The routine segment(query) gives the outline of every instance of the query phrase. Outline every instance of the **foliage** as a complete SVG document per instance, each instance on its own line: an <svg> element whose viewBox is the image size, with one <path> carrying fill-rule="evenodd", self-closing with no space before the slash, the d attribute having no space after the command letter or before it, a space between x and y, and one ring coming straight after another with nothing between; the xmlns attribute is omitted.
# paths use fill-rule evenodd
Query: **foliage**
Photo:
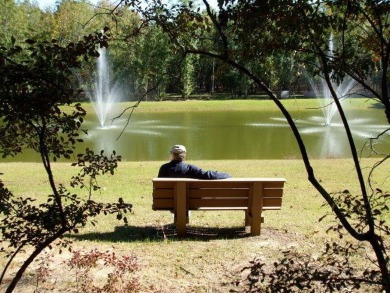
<svg viewBox="0 0 390 293"><path fill-rule="evenodd" d="M172 59L171 52L167 39L157 27L149 26L143 28L144 24L138 20L138 22L131 30L127 27L121 27L121 32L118 31L118 37L129 40L126 42L118 42L112 46L115 53L113 61L119 71L117 78L121 81L123 85L130 85L132 92L130 98L136 100L146 92L150 93L150 89L157 88L157 92L150 96L156 96L160 99L160 94L165 92L169 76L167 72L169 69L169 63ZM140 27L141 33L137 31L133 32L129 37L129 31L133 31L134 27ZM149 95L144 99L150 99Z"/></svg>
<svg viewBox="0 0 390 293"><path fill-rule="evenodd" d="M148 99L164 99L167 93L187 93L212 92L231 92L235 96L245 96L249 93L261 91L243 74L207 58L187 62L195 56L183 58L182 52L177 51L168 41L167 35L162 33L161 28L153 22L148 22L144 19L131 7L111 4L106 1L100 1L96 7L85 2L63 1L57 3L56 7L45 11L40 10L36 3L30 3L29 1L19 2L12 0L4 2L4 8L0 14L0 21L4 24L0 29L1 43L7 45L11 44L11 38L22 39L48 40L52 38L57 39L59 45L80 41L82 37L92 31L100 30L106 26L110 27L113 38L110 47L109 54L112 58L114 78L120 84L124 92L124 100L137 100L139 96L153 87L157 90L149 92ZM265 67L256 62L249 65L257 72L263 72L265 81L277 92L284 83L284 89L293 86L295 67L291 70L282 64L286 59L281 54L276 54L272 57L267 57L270 64ZM199 40L190 36L186 42L199 42L208 46L217 40L215 30L204 24L200 26L195 22L187 22L191 29L203 32L204 36ZM95 63L90 62L77 72L80 80L74 78L74 83L85 82L91 80ZM244 44L237 42L232 50L237 51L244 50ZM181 14L182 20L188 20L186 14ZM289 64L296 64L295 55ZM189 90L183 88L188 82ZM216 65L212 75L212 64ZM250 55L249 50L243 57ZM135 1L132 5L138 5Z"/></svg>
<svg viewBox="0 0 390 293"><path fill-rule="evenodd" d="M114 292L118 293L123 292L140 292L140 287L137 278L132 275L139 269L136 257L134 256L124 256L120 257L115 254L115 252L101 252L95 249L88 252L74 251L71 259L67 263L68 267L74 272L75 279L76 279L74 283L76 287L74 292ZM103 285L96 285L92 272L98 270L109 270L107 273L107 277ZM98 283L102 283L100 279Z"/></svg>
<svg viewBox="0 0 390 293"><path fill-rule="evenodd" d="M117 214L118 218L122 218L122 213L127 211L130 206L120 198L118 203L109 204L94 202L91 198L84 199L79 196L68 191L65 186L60 183L55 195L49 194L46 202L41 204L36 204L34 198L24 197L14 198L12 194L2 184L1 187L2 194L6 195L1 198L2 213L6 216L2 219L2 235L8 246L14 251L18 250L28 245L38 248L44 243L53 241L58 235L58 231L78 233L78 229L86 225L89 218L97 216L101 213L108 214ZM87 174L90 180L95 179L97 176L105 173L105 169L114 169L117 162L117 158L108 158L104 156L94 155L92 160L86 163L79 159L79 164L85 165L79 174L73 178L69 185L74 186L78 185L82 189L85 185L83 181ZM99 186L93 185L95 190ZM61 205L56 204L58 201ZM128 220L124 217L125 222Z"/></svg>
<svg viewBox="0 0 390 293"><path fill-rule="evenodd" d="M73 89L71 81L73 70L80 67L82 62L98 55L94 47L98 41L104 46L107 42L102 33L86 37L83 42L71 43L66 47L60 47L54 39L51 43L37 43L32 40L26 40L27 47L23 48L15 43L8 49L2 46L0 54L1 71L0 86L0 116L4 122L0 129L3 138L0 144L2 156L14 156L25 148L32 148L39 153L46 143L51 148L46 151L48 155L53 155L54 159L63 156L68 159L75 143L79 140L79 131L85 112L78 104L73 105L71 114L61 110L60 106L69 105L75 101L80 92ZM30 59L25 59L28 53Z"/></svg>
<svg viewBox="0 0 390 293"><path fill-rule="evenodd" d="M353 259L358 255L365 254L369 263L375 263L375 257L365 252L367 248L363 242L355 243L350 241L343 227L335 217L334 224L328 228L327 233L336 233L338 240L331 242L325 242L325 249L318 255L300 253L294 250L285 250L283 258L269 267L259 258L252 260L249 265L243 269L247 274L245 279L236 281L235 285L238 291L253 292L302 292L338 292L344 290L356 290L379 291L383 283L380 269L375 266L368 266L363 270L356 270ZM351 222L355 222L354 226L362 233L369 230L362 197L350 194L348 190L333 195L336 203L342 208L345 215ZM387 254L389 242L383 240L389 239L390 230L385 221L389 215L389 208L386 202L390 196L390 194L378 189L372 195L372 205L374 221L379 231L383 254L388 258ZM323 216L320 221L325 220ZM326 216L335 216L330 214Z"/></svg>
<svg viewBox="0 0 390 293"><path fill-rule="evenodd" d="M108 36L105 31L85 36L83 40L63 47L55 39L50 42L38 42L29 38L23 45L17 45L16 40L12 40L10 48L0 47L0 118L2 122L0 126L0 152L3 158L16 155L30 148L40 154L51 192L43 203L37 203L33 197L15 197L0 180L0 204L2 240L1 251L7 256L8 261L0 277L0 283L4 282L5 274L17 255L24 252L28 246L33 251L29 253L10 283L6 292L12 292L25 271L32 262L45 248L50 247L66 233L77 233L79 228L84 227L89 219L101 214L117 214L117 218L127 221L123 214L131 210L131 206L119 198L118 203L100 203L93 200L92 195L99 187L96 180L99 175L113 174L121 157L114 153L106 157L103 150L99 155L88 149L85 154L78 155L78 162L73 165L80 167L81 171L71 179L70 187L86 188L89 192L86 198L72 193L68 187L56 181L50 163L60 158L70 158L76 143L83 142L79 134L87 132L82 127L85 110L76 101L81 91L73 89L72 78L74 70L81 68L84 62L99 56L96 50L97 46L107 46ZM68 242L63 240L59 245L68 246Z"/></svg>
<svg viewBox="0 0 390 293"><path fill-rule="evenodd" d="M54 17L54 25L52 29L53 38L56 38L60 44L67 44L71 42L76 42L80 40L83 36L88 34L88 32L93 31L101 30L104 26L104 20L99 21L95 19L88 22L94 15L95 11L86 3L81 2L77 3L73 1L61 1L53 15Z"/></svg>
<svg viewBox="0 0 390 293"><path fill-rule="evenodd" d="M37 6L27 1L22 3L14 1L1 1L0 6L1 6L0 13L0 24L1 22L0 34L1 44L8 46L12 44L12 37L23 40L28 38L39 39L43 37L50 37L51 34L49 28L52 23L52 15L49 13L43 13Z"/></svg>
<svg viewBox="0 0 390 293"><path fill-rule="evenodd" d="M341 245L334 243L332 247L327 243L327 247L317 259L308 254L298 253L294 251L286 251L282 259L274 263L272 267L267 267L261 259L255 259L248 264L250 265L242 270L248 273L244 280L237 280L235 283L236 289L232 292L310 292L314 293L319 292L339 292L345 290L351 291L361 290L361 289L370 291L375 290L380 291L381 278L379 271L366 271L361 275L355 269L350 259L354 252L364 248L348 243L341 243ZM369 281L369 286L364 284L363 280Z"/></svg>
<svg viewBox="0 0 390 293"><path fill-rule="evenodd" d="M188 99L190 95L194 90L194 83L193 79L194 79L193 75L194 71L194 67L193 62L194 56L188 55L190 56L186 56L183 60L183 63L181 75L181 79L182 85L181 94L183 99Z"/></svg>
<svg viewBox="0 0 390 293"><path fill-rule="evenodd" d="M98 249L92 249L88 251L82 250L75 250L71 252L69 259L59 262L52 253L45 253L37 259L36 279L34 285L34 293L58 291L59 292L89 292L104 293L102 292L115 293L140 292L140 284L136 274L139 270L139 266L137 258L133 255L118 256L114 251L101 251ZM66 271L66 276L62 277L63 283L51 282L50 277L52 277L56 267L61 267L61 271Z"/></svg>

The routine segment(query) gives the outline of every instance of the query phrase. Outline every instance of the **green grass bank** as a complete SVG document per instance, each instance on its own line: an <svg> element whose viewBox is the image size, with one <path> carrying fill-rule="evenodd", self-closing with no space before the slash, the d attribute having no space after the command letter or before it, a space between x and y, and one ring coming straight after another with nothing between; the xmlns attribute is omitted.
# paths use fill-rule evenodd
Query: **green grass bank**
<svg viewBox="0 0 390 293"><path fill-rule="evenodd" d="M197 100L175 101L155 101L151 102L145 101L139 104L135 111L142 112L151 112L162 111L167 112L190 111L217 111L240 110L244 111L265 110L277 110L277 107L273 101L265 99L248 99L246 100ZM291 99L283 99L281 100L284 106L289 110L319 109L320 104L317 98L307 98L295 99ZM344 105L350 109L361 109L373 107L378 105L374 100L365 98L355 98L344 101ZM117 104L122 109L133 106L137 102L125 102ZM84 106L87 111L93 111L92 103L86 102L81 104Z"/></svg>

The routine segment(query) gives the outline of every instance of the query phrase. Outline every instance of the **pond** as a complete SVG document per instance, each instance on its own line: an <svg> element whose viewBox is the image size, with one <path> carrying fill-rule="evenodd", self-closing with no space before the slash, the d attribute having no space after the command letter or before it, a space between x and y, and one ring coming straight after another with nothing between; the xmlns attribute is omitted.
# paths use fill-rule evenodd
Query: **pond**
<svg viewBox="0 0 390 293"><path fill-rule="evenodd" d="M135 111L126 127L126 119L117 120L115 124L101 128L93 112L89 114L85 122L85 127L89 129L88 136L84 137L85 143L75 152L78 153L88 147L98 151L103 149L107 152L114 150L127 161L144 161L169 160L169 150L173 144L184 144L187 148L187 160L223 160L274 159L292 159L301 157L294 137L286 121L279 111L239 111L214 111L200 112L196 111L178 112L159 112L147 113ZM290 111L298 126L311 158L341 158L350 156L350 152L343 127L336 116L331 125L324 125L324 120L319 109L301 111ZM362 151L367 138L374 136L386 129L387 125L384 116L383 109L370 108L364 111L364 119L360 118L363 110L348 110L347 112L358 150ZM376 149L381 152L390 152L390 136L387 134L376 143ZM26 154L13 159L13 161L38 161L38 156ZM369 154L367 149L364 154Z"/></svg>

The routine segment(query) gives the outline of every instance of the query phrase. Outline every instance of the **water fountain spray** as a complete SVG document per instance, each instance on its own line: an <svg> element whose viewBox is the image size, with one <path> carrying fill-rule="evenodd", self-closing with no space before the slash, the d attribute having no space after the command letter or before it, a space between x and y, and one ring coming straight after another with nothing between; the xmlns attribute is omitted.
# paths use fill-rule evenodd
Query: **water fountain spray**
<svg viewBox="0 0 390 293"><path fill-rule="evenodd" d="M331 122L333 118L337 111L337 107L334 101L331 93L327 83L324 78L316 81L309 77L309 82L314 94L319 102L325 119L324 124L326 126L331 126L332 124ZM354 80L350 78L344 78L342 82L339 84L332 82L332 86L335 90L338 99L345 97L350 94L350 92L355 85L356 84ZM329 53L332 57L334 50L333 36L329 40Z"/></svg>
<svg viewBox="0 0 390 293"><path fill-rule="evenodd" d="M110 111L113 105L117 99L117 89L112 83L110 76L110 70L107 59L106 53L106 48L100 48L99 51L100 56L97 60L97 70L95 79L92 90L89 96L94 108L100 124L102 128L106 127L107 121L110 117L109 116Z"/></svg>

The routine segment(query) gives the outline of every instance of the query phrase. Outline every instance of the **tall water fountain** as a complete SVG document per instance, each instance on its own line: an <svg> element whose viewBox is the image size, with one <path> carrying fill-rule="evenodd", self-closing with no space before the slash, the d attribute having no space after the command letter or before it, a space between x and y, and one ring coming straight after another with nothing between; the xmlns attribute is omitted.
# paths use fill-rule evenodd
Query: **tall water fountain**
<svg viewBox="0 0 390 293"><path fill-rule="evenodd" d="M322 78L319 80L315 80L312 78L308 78L311 87L313 91L315 96L318 100L320 104L325 120L324 125L330 126L332 124L332 120L334 116L337 112L337 107L335 103L331 93L329 87L324 78ZM332 81L332 86L336 93L337 97L339 100L344 98L351 94L351 92L356 83L353 79L346 77L339 85ZM334 46L332 36L329 41L329 55L333 54Z"/></svg>
<svg viewBox="0 0 390 293"><path fill-rule="evenodd" d="M325 119L324 125L330 126L332 122L334 115L338 112L337 107L335 103L329 88L324 78L318 81L314 81L313 79L309 79L310 85L313 91L315 96L318 100ZM354 80L346 78L339 84L332 83L332 86L335 90L338 99L344 98L351 94L351 91L355 84Z"/></svg>
<svg viewBox="0 0 390 293"><path fill-rule="evenodd" d="M115 102L118 101L119 95L119 90L118 86L114 84L110 76L110 68L108 64L106 48L100 48L99 51L100 56L97 60L96 76L89 94L89 98L95 110L99 123L102 128L106 127L109 119L114 117L110 117L109 114Z"/></svg>

